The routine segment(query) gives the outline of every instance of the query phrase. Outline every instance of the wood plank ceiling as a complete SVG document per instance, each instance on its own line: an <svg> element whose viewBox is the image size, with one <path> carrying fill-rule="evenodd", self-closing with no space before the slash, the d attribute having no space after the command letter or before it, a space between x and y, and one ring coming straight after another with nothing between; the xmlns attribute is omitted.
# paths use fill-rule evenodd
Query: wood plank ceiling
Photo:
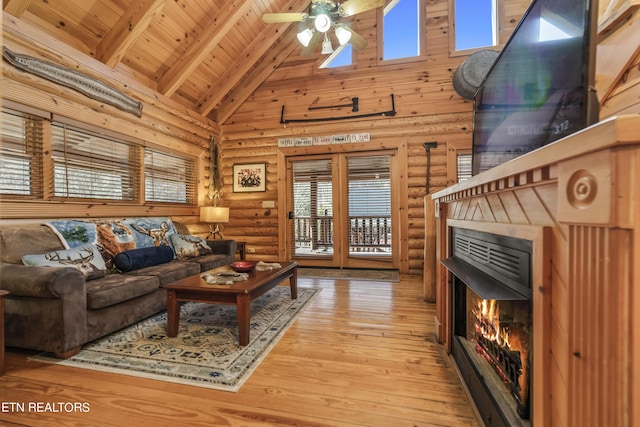
<svg viewBox="0 0 640 427"><path fill-rule="evenodd" d="M4 12L40 28L63 42L109 66L126 72L146 86L222 125L233 113L290 54L301 49L295 37L299 24L264 24L261 17L266 12L306 12L311 0L24 0L3 0ZM316 55L300 58L305 62L316 61Z"/></svg>

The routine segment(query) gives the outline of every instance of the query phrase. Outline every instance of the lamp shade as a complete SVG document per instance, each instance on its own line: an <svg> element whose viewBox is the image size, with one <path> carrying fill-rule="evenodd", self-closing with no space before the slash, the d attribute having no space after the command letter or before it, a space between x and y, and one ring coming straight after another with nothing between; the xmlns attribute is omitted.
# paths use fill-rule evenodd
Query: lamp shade
<svg viewBox="0 0 640 427"><path fill-rule="evenodd" d="M312 30L307 28L297 34L297 37L299 41L304 47L308 47L313 36L313 32Z"/></svg>
<svg viewBox="0 0 640 427"><path fill-rule="evenodd" d="M229 220L229 208L227 207L204 206L200 208L200 221L207 223L227 223Z"/></svg>
<svg viewBox="0 0 640 427"><path fill-rule="evenodd" d="M349 30L343 27L341 23L335 27L335 32L336 36L338 39L341 46L344 45L350 41L352 34Z"/></svg>
<svg viewBox="0 0 640 427"><path fill-rule="evenodd" d="M322 48L321 53L324 54L329 54L333 53L333 48L331 42L328 37L326 33L325 33L323 42L322 43Z"/></svg>

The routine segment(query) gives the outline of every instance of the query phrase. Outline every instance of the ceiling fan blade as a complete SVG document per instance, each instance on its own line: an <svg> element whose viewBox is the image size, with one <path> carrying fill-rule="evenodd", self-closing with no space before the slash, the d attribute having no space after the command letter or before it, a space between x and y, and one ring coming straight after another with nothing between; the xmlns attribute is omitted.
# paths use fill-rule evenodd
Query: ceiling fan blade
<svg viewBox="0 0 640 427"><path fill-rule="evenodd" d="M349 27L345 25L342 27L344 28L351 32L351 37L349 41L349 43L355 50L360 51L364 49L367 45L368 44L365 38L360 35L353 30Z"/></svg>
<svg viewBox="0 0 640 427"><path fill-rule="evenodd" d="M318 44L323 38L324 34L318 31L315 31L308 46L303 48L301 52L302 57L303 56L308 56L312 55L315 49Z"/></svg>
<svg viewBox="0 0 640 427"><path fill-rule="evenodd" d="M384 6L386 0L348 0L340 5L340 15L344 17L354 15L366 11L380 7Z"/></svg>
<svg viewBox="0 0 640 427"><path fill-rule="evenodd" d="M297 22L304 21L309 15L305 13L266 13L262 15L262 20L266 23L276 23Z"/></svg>

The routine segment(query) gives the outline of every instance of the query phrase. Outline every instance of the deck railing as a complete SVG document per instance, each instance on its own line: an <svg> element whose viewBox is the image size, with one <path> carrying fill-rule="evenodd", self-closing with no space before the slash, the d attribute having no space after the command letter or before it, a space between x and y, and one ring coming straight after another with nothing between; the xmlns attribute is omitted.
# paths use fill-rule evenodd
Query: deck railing
<svg viewBox="0 0 640 427"><path fill-rule="evenodd" d="M391 248L391 216L350 216L349 221L349 240L350 252L389 252ZM297 216L295 220L295 241L296 247L306 247L313 251L334 247L334 225L332 216L319 216L311 217Z"/></svg>

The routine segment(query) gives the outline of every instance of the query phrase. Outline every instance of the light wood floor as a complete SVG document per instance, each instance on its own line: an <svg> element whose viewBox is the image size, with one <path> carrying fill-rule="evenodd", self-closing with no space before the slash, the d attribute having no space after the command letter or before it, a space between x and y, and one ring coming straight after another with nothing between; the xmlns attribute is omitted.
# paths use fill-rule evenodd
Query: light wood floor
<svg viewBox="0 0 640 427"><path fill-rule="evenodd" d="M391 283L299 278L299 286L323 288L318 296L290 329L237 393L226 392L28 361L25 353L8 349L5 375L0 378L0 425L59 426L261 426L265 425L330 426L479 426L469 405L449 358L434 338L434 306L421 300L421 277L403 276L401 283ZM19 413L6 411L9 402L57 402L85 403L90 412L64 413Z"/></svg>

